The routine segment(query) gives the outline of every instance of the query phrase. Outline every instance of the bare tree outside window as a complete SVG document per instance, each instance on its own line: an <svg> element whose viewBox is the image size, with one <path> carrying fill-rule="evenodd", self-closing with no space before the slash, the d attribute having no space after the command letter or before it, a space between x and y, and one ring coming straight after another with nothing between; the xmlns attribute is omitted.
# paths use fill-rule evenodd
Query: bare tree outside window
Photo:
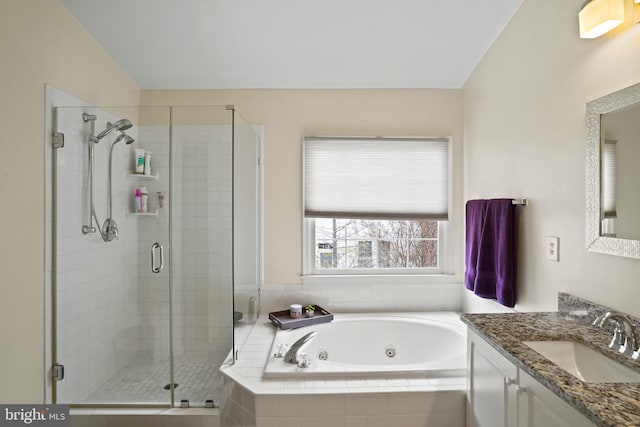
<svg viewBox="0 0 640 427"><path fill-rule="evenodd" d="M315 222L316 259L315 267L319 269L401 269L438 268L438 222L433 220L414 221L400 220L382 220L317 218Z"/></svg>
<svg viewBox="0 0 640 427"><path fill-rule="evenodd" d="M373 268L373 259L372 240L365 240L363 241L358 241L358 251L357 255L358 263L358 268Z"/></svg>

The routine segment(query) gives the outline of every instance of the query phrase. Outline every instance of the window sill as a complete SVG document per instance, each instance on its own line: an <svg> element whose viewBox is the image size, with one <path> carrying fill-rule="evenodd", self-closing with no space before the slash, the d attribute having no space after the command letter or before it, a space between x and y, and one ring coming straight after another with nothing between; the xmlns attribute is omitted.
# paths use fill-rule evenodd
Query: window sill
<svg viewBox="0 0 640 427"><path fill-rule="evenodd" d="M454 275L440 274L386 275L378 274L380 275L310 275L302 276L302 281L303 285L403 285L426 284L447 284L460 283L460 279Z"/></svg>

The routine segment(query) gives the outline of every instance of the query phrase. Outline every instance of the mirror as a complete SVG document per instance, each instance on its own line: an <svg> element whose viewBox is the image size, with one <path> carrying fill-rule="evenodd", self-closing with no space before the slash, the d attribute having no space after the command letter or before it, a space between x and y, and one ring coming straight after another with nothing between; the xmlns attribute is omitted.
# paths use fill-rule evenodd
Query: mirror
<svg viewBox="0 0 640 427"><path fill-rule="evenodd" d="M640 157L640 83L587 103L586 109L587 131L586 162L586 248L590 251L628 257L640 258L640 190L637 185L640 181L640 168L637 161Z"/></svg>

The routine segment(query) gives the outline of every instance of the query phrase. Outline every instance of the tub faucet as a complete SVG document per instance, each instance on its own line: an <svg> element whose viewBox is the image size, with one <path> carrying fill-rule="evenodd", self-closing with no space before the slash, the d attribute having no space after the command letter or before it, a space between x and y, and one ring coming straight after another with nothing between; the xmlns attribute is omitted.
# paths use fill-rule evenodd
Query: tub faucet
<svg viewBox="0 0 640 427"><path fill-rule="evenodd" d="M297 364L298 354L301 347L312 339L318 334L316 331L313 331L308 333L300 338L293 344L291 346L284 356L284 363Z"/></svg>
<svg viewBox="0 0 640 427"><path fill-rule="evenodd" d="M636 329L630 318L624 314L616 312L607 312L597 317L593 322L593 325L602 328L609 323L614 324L613 338L608 348L616 349L621 353L631 356L634 359L638 359L640 355L639 345L636 336Z"/></svg>

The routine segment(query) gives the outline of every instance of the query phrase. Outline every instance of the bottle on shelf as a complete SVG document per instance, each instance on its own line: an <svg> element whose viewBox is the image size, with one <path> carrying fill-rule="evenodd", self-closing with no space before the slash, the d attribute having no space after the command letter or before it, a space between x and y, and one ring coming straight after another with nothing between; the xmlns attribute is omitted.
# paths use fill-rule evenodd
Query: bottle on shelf
<svg viewBox="0 0 640 427"><path fill-rule="evenodd" d="M135 157L135 173L138 174L143 174L144 172L145 158L145 150L140 148L136 148L134 149Z"/></svg>
<svg viewBox="0 0 640 427"><path fill-rule="evenodd" d="M146 187L140 187L141 197L141 203L140 207L141 207L140 213L147 213L148 211L148 192Z"/></svg>
<svg viewBox="0 0 640 427"><path fill-rule="evenodd" d="M135 192L134 201L134 213L138 213L142 212L142 193L140 188L136 188Z"/></svg>
<svg viewBox="0 0 640 427"><path fill-rule="evenodd" d="M148 175L147 176L151 175L151 151L145 151L144 158L144 175Z"/></svg>

